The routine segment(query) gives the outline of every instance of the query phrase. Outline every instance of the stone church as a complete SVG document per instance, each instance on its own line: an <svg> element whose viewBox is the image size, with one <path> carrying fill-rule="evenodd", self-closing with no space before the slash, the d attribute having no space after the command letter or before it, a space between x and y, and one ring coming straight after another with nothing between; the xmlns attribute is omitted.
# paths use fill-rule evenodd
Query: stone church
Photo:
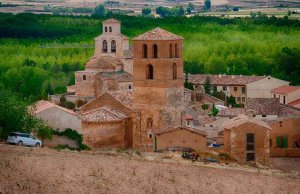
<svg viewBox="0 0 300 194"><path fill-rule="evenodd" d="M183 38L160 28L156 28L138 36L133 39L133 47L129 47L129 39L125 36L121 34L121 25L120 21L113 19L109 19L103 22L103 34L95 38L95 51L94 56L85 64L85 70L75 72L76 81L75 85L68 87L68 91L73 93L79 97L93 97L95 98L80 108L79 113L82 123L82 131L84 139L84 143L92 147L129 147L146 151L161 150L174 146L191 147L201 151L205 150L206 144L206 134L198 128L186 126L186 119L188 116L184 110L184 101L185 97L183 65Z"/></svg>

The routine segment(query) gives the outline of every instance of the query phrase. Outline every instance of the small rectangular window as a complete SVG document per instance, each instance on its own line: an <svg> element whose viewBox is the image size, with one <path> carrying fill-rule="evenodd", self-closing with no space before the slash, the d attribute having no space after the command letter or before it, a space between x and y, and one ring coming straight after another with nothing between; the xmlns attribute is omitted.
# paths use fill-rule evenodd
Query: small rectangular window
<svg viewBox="0 0 300 194"><path fill-rule="evenodd" d="M281 148L288 148L288 137L286 136L278 136L276 139L276 147Z"/></svg>
<svg viewBox="0 0 300 194"><path fill-rule="evenodd" d="M227 86L223 86L223 91L227 91Z"/></svg>
<svg viewBox="0 0 300 194"><path fill-rule="evenodd" d="M246 93L246 88L244 87L242 87L242 92L243 94Z"/></svg>
<svg viewBox="0 0 300 194"><path fill-rule="evenodd" d="M129 89L131 89L131 85L129 85Z"/></svg>
<svg viewBox="0 0 300 194"><path fill-rule="evenodd" d="M83 80L86 80L86 75L83 75Z"/></svg>
<svg viewBox="0 0 300 194"><path fill-rule="evenodd" d="M234 91L237 91L237 87L234 87Z"/></svg>
<svg viewBox="0 0 300 194"><path fill-rule="evenodd" d="M237 101L240 102L241 98L239 97L237 97Z"/></svg>
<svg viewBox="0 0 300 194"><path fill-rule="evenodd" d="M269 139L269 147L272 147L272 139Z"/></svg>
<svg viewBox="0 0 300 194"><path fill-rule="evenodd" d="M262 117L266 117L266 115L262 115Z"/></svg>
<svg viewBox="0 0 300 194"><path fill-rule="evenodd" d="M245 102L245 97L242 97L242 102Z"/></svg>

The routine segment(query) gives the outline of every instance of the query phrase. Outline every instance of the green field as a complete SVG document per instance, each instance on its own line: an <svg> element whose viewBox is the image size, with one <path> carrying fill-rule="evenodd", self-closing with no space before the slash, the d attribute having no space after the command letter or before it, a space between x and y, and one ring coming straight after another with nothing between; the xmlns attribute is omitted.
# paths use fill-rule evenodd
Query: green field
<svg viewBox="0 0 300 194"><path fill-rule="evenodd" d="M176 17L157 19L141 17L119 16L113 16L122 21L122 32L130 38L158 26L184 37L184 53L185 71L192 73L207 73L216 74L220 73L254 75L269 75L291 81L295 85L300 85L300 26L299 21L285 18L266 17L228 19L213 17L194 17L190 18ZM66 85L74 83L73 71L83 69L83 66L93 54L94 50L93 46L95 37L101 33L101 21L108 18L82 17L75 17L42 15L22 14L16 15L0 14L0 86L21 94L26 97L40 98L44 97L49 93L61 93L66 91Z"/></svg>

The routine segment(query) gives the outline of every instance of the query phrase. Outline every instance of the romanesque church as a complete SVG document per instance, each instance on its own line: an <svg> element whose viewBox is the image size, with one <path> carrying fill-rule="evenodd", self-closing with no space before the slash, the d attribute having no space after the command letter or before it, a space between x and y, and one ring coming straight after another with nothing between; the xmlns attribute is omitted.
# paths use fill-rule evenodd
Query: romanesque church
<svg viewBox="0 0 300 194"><path fill-rule="evenodd" d="M72 93L79 98L89 98L93 99L79 109L79 113L82 125L82 133L86 144L93 147L129 147L149 151L170 147L173 145L181 145L185 147L196 147L188 144L195 144L199 145L199 150L205 149L206 143L205 133L199 129L186 126L186 121L187 115L184 106L184 80L182 51L183 45L183 38L160 28L156 28L138 36L133 39L133 46L129 46L129 39L121 33L121 25L120 21L113 19L109 19L103 22L103 34L95 38L95 51L94 56L85 64L85 70L75 72L76 81L74 86L68 86L68 93Z"/></svg>

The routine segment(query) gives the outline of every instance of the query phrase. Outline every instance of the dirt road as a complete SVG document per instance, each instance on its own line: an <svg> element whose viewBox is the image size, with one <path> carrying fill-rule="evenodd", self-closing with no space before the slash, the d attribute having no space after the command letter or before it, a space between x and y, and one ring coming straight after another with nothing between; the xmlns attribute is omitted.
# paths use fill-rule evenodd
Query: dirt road
<svg viewBox="0 0 300 194"><path fill-rule="evenodd" d="M300 193L300 178L274 175L266 175L259 173L203 167L199 166L146 161L143 158L136 155L131 155L90 151L86 152L58 151L46 148L39 149L35 148L22 147L0 144L0 193L110 193L218 193Z"/></svg>

